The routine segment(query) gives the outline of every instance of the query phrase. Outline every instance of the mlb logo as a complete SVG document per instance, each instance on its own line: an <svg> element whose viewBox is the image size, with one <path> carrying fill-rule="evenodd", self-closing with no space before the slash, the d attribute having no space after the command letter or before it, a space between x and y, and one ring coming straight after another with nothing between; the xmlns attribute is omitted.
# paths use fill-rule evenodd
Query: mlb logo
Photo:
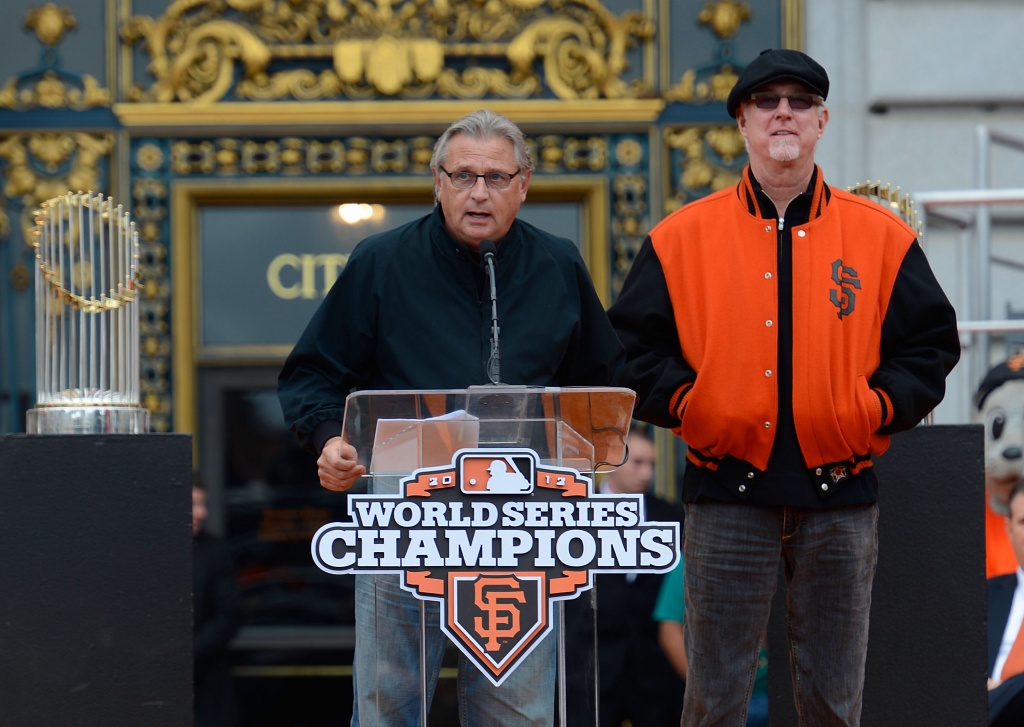
<svg viewBox="0 0 1024 727"><path fill-rule="evenodd" d="M477 450L459 455L457 466L461 491L468 494L529 494L533 492L536 480L537 459L535 453L530 450L484 450Z"/></svg>

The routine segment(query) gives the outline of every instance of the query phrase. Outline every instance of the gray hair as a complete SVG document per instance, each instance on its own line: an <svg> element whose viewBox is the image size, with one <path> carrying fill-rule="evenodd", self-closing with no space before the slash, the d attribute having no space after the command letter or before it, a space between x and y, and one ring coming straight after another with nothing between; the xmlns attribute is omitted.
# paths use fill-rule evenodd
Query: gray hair
<svg viewBox="0 0 1024 727"><path fill-rule="evenodd" d="M435 144L429 167L436 170L445 161L449 143L453 137L461 134L476 140L483 140L497 137L508 139L513 147L516 165L520 169L528 171L534 168L523 132L509 118L486 109L482 109L471 113L458 120L448 127Z"/></svg>

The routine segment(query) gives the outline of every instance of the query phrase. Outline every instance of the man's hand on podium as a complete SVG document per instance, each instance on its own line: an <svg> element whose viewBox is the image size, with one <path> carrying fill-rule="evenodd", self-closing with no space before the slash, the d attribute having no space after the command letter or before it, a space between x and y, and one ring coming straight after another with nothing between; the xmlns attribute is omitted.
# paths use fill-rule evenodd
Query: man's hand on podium
<svg viewBox="0 0 1024 727"><path fill-rule="evenodd" d="M352 487L358 479L366 474L366 467L358 463L356 450L339 436L330 439L326 442L317 461L319 478L322 487L335 491L345 491Z"/></svg>

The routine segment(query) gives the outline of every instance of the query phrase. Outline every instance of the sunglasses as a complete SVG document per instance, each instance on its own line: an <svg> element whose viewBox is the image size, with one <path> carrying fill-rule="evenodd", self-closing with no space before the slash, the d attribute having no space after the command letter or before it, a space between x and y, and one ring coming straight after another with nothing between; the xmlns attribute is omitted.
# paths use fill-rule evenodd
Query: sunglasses
<svg viewBox="0 0 1024 727"><path fill-rule="evenodd" d="M795 111L802 111L807 110L818 104L823 103L823 99L819 95L808 93L780 94L773 92L758 92L750 94L750 99L757 108L764 110L775 110L783 97L787 100L791 109Z"/></svg>

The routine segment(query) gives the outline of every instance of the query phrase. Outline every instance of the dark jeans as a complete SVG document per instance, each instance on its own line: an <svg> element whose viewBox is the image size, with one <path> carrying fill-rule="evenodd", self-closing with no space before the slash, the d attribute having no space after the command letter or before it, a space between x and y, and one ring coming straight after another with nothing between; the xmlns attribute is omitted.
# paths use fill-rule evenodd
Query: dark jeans
<svg viewBox="0 0 1024 727"><path fill-rule="evenodd" d="M689 670L682 721L682 727L736 726L744 725L757 667L759 648L763 640L778 579L779 559L783 560L788 583L788 629L791 666L799 724L818 727L859 725L861 714L872 585L877 559L877 509L875 505L827 510L758 507L736 504L704 502L687 506L684 551L685 568L686 642Z"/></svg>

